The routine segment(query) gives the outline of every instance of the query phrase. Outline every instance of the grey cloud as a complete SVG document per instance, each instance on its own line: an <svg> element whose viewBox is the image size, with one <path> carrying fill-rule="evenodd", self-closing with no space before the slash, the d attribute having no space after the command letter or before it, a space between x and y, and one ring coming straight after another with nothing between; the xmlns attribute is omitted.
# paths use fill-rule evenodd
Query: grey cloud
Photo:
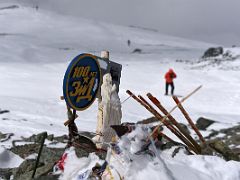
<svg viewBox="0 0 240 180"><path fill-rule="evenodd" d="M172 35L199 40L228 45L236 44L240 46L240 22L238 19L240 16L239 6L240 8L240 0L30 0L21 0L24 1L29 1L32 3L38 3L40 7L44 8L53 9L61 13L72 15L76 15L88 18L124 25L134 25L148 27L158 29L160 32Z"/></svg>

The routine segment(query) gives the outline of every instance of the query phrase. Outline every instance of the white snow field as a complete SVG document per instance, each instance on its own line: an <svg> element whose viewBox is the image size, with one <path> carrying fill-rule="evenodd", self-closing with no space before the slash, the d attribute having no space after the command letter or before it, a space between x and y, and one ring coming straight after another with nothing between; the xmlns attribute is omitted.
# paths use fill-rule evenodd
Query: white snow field
<svg viewBox="0 0 240 180"><path fill-rule="evenodd" d="M62 85L64 74L70 61L80 53L91 53L99 56L101 50L110 50L110 59L123 65L120 89L119 95L122 101L128 97L126 90L130 90L136 94L144 95L149 92L156 96L169 111L175 105L170 96L164 96L165 87L164 75L169 68L173 68L178 76L175 82L175 94L185 96L198 86L203 85L202 89L185 102L184 106L194 121L201 116L218 121L208 130L230 127L239 123L240 117L240 72L236 70L240 67L240 59L225 63L229 68L221 68L214 66L199 69L189 63L180 63L175 60L188 60L195 63L207 48L215 45L162 35L157 32L139 28L125 27L69 16L58 14L40 9L39 10L19 5L14 8L5 8L15 4L3 2L0 3L0 110L10 110L10 113L0 114L0 132L5 133L15 133L11 140L46 131L58 135L67 134L67 128L63 124L67 117L65 103L58 98L62 95ZM172 161L165 157L169 164L179 164L180 169L173 174L176 179L184 179L189 180L194 178L184 178L179 176L186 165L192 170L193 177L197 177L199 173L205 172L206 175L199 176L199 179L213 179L215 173L221 169L225 174L221 174L223 180L240 180L240 164L236 162L226 162L216 157L194 156L185 156L182 160L180 157ZM122 105L123 117L122 122L135 122L152 116L147 111L133 100L129 99ZM82 112L78 112L79 117L76 121L80 131L96 131L97 107L96 101L90 108ZM148 176L148 168L153 180L155 176L160 177L158 169L150 169L154 164L150 164L147 169L134 177L138 179L143 179ZM173 115L178 121L186 123L183 117L177 109ZM0 145L7 148L11 146L11 141L0 142ZM141 54L131 52L136 48L143 49ZM127 39L131 39L131 47L127 46ZM215 179L222 179L218 174ZM218 165L216 169L214 163Z"/></svg>

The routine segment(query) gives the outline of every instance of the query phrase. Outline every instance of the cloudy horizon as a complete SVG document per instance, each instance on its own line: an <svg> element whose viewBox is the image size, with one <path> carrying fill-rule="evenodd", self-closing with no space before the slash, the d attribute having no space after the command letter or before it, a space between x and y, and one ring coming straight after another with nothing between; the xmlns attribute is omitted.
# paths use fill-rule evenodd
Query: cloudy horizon
<svg viewBox="0 0 240 180"><path fill-rule="evenodd" d="M194 0L130 0L81 0L18 0L18 2L28 1L33 4L37 4L41 8L52 9L60 13L88 18L126 26L132 25L156 29L160 32L165 34L212 43L228 46L236 45L240 46L240 23L237 18L240 17L240 12L237 7L240 7L240 0L230 0L226 1L222 0L200 0L202 1Z"/></svg>

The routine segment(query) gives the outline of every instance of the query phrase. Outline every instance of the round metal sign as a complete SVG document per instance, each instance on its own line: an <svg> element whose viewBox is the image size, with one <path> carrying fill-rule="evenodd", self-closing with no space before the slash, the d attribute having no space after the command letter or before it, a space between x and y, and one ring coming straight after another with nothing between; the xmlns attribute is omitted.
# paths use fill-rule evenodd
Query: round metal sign
<svg viewBox="0 0 240 180"><path fill-rule="evenodd" d="M90 106L94 101L98 92L100 84L101 78L101 72L100 67L96 58L96 57L90 54L80 54L72 60L68 67L64 77L63 88L64 99L68 105L69 106L73 109L81 111L84 110Z"/></svg>

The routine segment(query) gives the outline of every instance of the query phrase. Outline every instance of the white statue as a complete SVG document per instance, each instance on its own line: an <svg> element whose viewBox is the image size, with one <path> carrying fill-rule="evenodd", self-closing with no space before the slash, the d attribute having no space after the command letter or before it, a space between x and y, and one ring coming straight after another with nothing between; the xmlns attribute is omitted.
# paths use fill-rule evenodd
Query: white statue
<svg viewBox="0 0 240 180"><path fill-rule="evenodd" d="M98 122L97 125L97 136L92 140L99 142L111 142L113 137L116 135L114 130L109 126L113 125L117 125L121 124L121 120L122 116L120 99L117 92L116 87L115 85L112 85L112 78L110 74L105 74L103 77L103 82L101 88L101 96L102 98L99 102Z"/></svg>

